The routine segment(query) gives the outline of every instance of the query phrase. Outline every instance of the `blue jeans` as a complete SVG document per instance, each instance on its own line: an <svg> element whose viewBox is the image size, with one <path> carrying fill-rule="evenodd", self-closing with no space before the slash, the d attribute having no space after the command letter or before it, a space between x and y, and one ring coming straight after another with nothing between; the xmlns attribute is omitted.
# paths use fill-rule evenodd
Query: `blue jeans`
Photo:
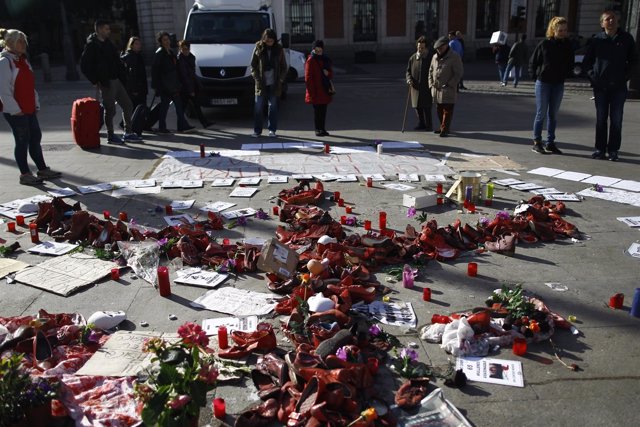
<svg viewBox="0 0 640 427"><path fill-rule="evenodd" d="M36 114L12 115L4 113L5 118L11 127L15 141L14 156L21 173L26 174L31 173L27 161L27 153L29 154L39 170L43 170L47 167L42 153L41 142L42 134Z"/></svg>
<svg viewBox="0 0 640 427"><path fill-rule="evenodd" d="M545 145L554 143L556 137L555 132L557 121L557 115L563 97L564 87L564 83L545 83L537 80L535 84L536 108L536 114L533 125L533 139L538 142L542 142L542 131L544 118L547 117L547 141Z"/></svg>
<svg viewBox="0 0 640 427"><path fill-rule="evenodd" d="M508 64L503 75L502 80L503 84L508 82L509 75L512 69L516 69L514 71L514 86L518 85L522 70L522 66L518 65Z"/></svg>
<svg viewBox="0 0 640 427"><path fill-rule="evenodd" d="M163 130L167 129L166 119L170 104L173 101L174 106L177 118L177 129L180 131L190 127L190 125L185 118L184 113L184 108L181 100L179 95L174 96L161 94L160 96L159 119L159 129Z"/></svg>
<svg viewBox="0 0 640 427"><path fill-rule="evenodd" d="M503 77L505 72L506 66L507 68L507 63L497 63L499 77L499 81L503 82Z"/></svg>
<svg viewBox="0 0 640 427"><path fill-rule="evenodd" d="M263 129L263 117L264 103L268 101L268 121L267 126L269 131L275 132L277 131L278 109L278 98L275 94L273 86L268 86L263 89L262 95L255 95L254 120L254 133L261 134Z"/></svg>
<svg viewBox="0 0 640 427"><path fill-rule="evenodd" d="M621 136L624 104L626 100L627 92L626 85L619 88L594 89L594 93L596 110L596 127L595 148L600 151L610 153L619 150L621 145Z"/></svg>

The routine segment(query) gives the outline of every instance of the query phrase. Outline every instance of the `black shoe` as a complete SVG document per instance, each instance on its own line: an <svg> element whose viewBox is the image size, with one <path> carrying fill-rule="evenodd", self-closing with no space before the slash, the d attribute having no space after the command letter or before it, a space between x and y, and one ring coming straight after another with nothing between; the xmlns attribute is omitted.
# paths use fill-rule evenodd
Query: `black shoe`
<svg viewBox="0 0 640 427"><path fill-rule="evenodd" d="M591 154L592 159L598 159L602 160L606 159L605 153L603 151L597 150Z"/></svg>
<svg viewBox="0 0 640 427"><path fill-rule="evenodd" d="M426 126L423 124L419 124L413 128L415 129L413 130L422 130L426 129Z"/></svg>
<svg viewBox="0 0 640 427"><path fill-rule="evenodd" d="M325 136L321 130L316 130L315 133L316 136L320 137Z"/></svg>
<svg viewBox="0 0 640 427"><path fill-rule="evenodd" d="M562 151L558 149L555 143L548 143L544 148L544 150L548 153L558 154L562 154Z"/></svg>
<svg viewBox="0 0 640 427"><path fill-rule="evenodd" d="M609 152L609 160L615 162L619 160L618 152L616 151L611 151L613 152Z"/></svg>
<svg viewBox="0 0 640 427"><path fill-rule="evenodd" d="M321 132L321 136L330 136L330 135L326 130L322 130Z"/></svg>
<svg viewBox="0 0 640 427"><path fill-rule="evenodd" d="M169 129L163 128L165 129L159 129L152 130L152 132L163 134L170 134L172 133Z"/></svg>
<svg viewBox="0 0 640 427"><path fill-rule="evenodd" d="M544 148L541 142L535 141L534 142L534 146L533 144L532 151L533 151L540 154L549 154Z"/></svg>
<svg viewBox="0 0 640 427"><path fill-rule="evenodd" d="M448 137L449 135L449 133L445 131L441 132L439 134L440 137Z"/></svg>
<svg viewBox="0 0 640 427"><path fill-rule="evenodd" d="M432 132L435 134L440 134L441 132L441 130L439 129L437 129Z"/></svg>
<svg viewBox="0 0 640 427"><path fill-rule="evenodd" d="M202 125L203 129L206 129L214 125L216 123L214 122L206 122L202 123Z"/></svg>

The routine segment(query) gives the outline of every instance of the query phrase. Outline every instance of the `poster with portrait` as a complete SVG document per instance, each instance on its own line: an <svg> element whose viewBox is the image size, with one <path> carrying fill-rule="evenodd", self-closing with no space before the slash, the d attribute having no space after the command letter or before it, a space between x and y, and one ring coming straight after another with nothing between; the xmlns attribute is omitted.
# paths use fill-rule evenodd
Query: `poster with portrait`
<svg viewBox="0 0 640 427"><path fill-rule="evenodd" d="M469 357L459 357L456 363L456 369L462 369L468 380L519 387L524 387L522 367L522 363L518 361L487 358Z"/></svg>

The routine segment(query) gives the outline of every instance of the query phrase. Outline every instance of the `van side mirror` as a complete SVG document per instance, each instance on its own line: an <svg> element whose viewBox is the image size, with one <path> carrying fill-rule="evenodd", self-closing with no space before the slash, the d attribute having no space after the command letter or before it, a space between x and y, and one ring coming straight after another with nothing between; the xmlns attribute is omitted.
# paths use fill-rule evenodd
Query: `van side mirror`
<svg viewBox="0 0 640 427"><path fill-rule="evenodd" d="M281 36L281 43L284 49L285 48L289 48L290 46L290 34L288 33L282 33Z"/></svg>

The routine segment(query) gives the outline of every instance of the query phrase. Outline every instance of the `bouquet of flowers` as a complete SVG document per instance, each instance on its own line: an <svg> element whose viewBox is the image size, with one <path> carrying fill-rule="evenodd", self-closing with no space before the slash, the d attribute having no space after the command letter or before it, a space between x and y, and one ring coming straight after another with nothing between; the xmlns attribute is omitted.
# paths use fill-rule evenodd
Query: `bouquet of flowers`
<svg viewBox="0 0 640 427"><path fill-rule="evenodd" d="M432 374L430 367L423 363L418 361L418 352L412 348L404 347L398 353L398 349L393 349L397 356L392 363L392 367L400 376L408 379L428 377Z"/></svg>
<svg viewBox="0 0 640 427"><path fill-rule="evenodd" d="M135 385L136 398L142 403L142 418L145 424L151 426L171 426L186 425L199 416L200 408L206 406L206 393L215 387L218 375L213 354L206 350L210 340L199 325L188 322L178 328L179 339L172 343L159 338L151 338L144 343L143 351L155 354L151 362L155 362L147 372L146 380Z"/></svg>
<svg viewBox="0 0 640 427"><path fill-rule="evenodd" d="M49 403L53 399L57 396L58 383L54 382L42 377L32 377L28 372L23 369L22 365L24 357L23 354L17 353L0 360L0 427L10 426L16 422L20 421L26 418L30 410ZM49 415L52 411L48 408Z"/></svg>

